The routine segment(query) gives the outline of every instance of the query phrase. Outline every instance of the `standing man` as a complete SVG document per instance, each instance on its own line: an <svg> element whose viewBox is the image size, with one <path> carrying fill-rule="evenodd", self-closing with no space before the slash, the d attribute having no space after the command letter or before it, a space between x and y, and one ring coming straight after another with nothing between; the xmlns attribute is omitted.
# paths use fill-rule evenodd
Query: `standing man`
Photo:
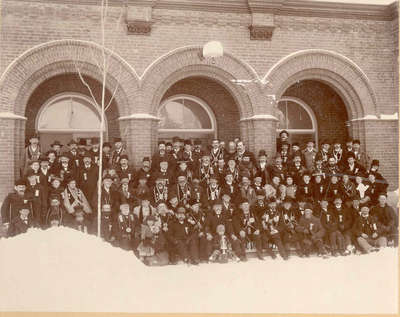
<svg viewBox="0 0 400 317"><path fill-rule="evenodd" d="M29 144L24 150L21 158L20 165L20 176L22 177L25 175L26 171L32 160L39 160L41 154L41 150L39 142L39 137L36 133L29 137Z"/></svg>

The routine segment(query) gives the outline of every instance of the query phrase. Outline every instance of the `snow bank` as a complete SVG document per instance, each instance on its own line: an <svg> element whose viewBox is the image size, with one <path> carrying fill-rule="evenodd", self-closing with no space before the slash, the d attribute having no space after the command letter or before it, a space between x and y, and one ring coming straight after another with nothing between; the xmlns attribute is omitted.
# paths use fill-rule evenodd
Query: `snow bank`
<svg viewBox="0 0 400 317"><path fill-rule="evenodd" d="M131 253L111 246L94 237L66 228L53 228L46 231L32 229L28 233L9 239L0 239L0 311L41 311L170 312L283 313L396 313L398 293L397 286L397 249L387 248L377 253L363 256L351 256L325 260L318 258L303 259L294 257L288 261L267 259L263 262L253 258L246 263L208 264L189 266L146 267Z"/></svg>

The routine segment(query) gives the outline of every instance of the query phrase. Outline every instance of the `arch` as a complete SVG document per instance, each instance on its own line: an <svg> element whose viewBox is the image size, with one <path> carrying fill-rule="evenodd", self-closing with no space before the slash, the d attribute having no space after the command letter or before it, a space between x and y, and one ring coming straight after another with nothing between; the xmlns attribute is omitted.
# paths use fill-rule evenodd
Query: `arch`
<svg viewBox="0 0 400 317"><path fill-rule="evenodd" d="M45 80L62 73L76 73L76 65L78 66L82 74L94 78L101 78L101 73L96 60L100 60L102 52L101 46L93 42L77 40L58 40L47 42L33 47L16 58L6 69L0 78L0 110L22 115L24 114L27 101L31 93ZM106 85L112 92L118 83L119 86L115 95L120 114L129 114L130 95L137 90L139 86L139 78L133 68L119 56L106 48L106 52L110 57Z"/></svg>
<svg viewBox="0 0 400 317"><path fill-rule="evenodd" d="M272 94L276 95L279 100L285 90L297 81L308 79L314 79L322 81L328 84L342 97L344 101L351 119L361 118L367 115L377 115L377 106L376 97L368 78L358 65L346 57L336 52L325 50L313 49L295 52L278 61L268 72L262 80L269 83L268 88Z"/></svg>
<svg viewBox="0 0 400 317"><path fill-rule="evenodd" d="M157 109L164 94L172 85L178 81L188 77L205 77L215 81L222 85L233 97L239 109L240 117L250 117L253 113L253 109L252 105L254 96L262 93L259 77L252 67L232 55L228 52L224 52L224 56L217 59L213 63L201 57L201 46L188 46L176 49L160 57L147 68L142 77L142 86L145 94L151 102L147 106L148 112L152 114L156 114ZM249 87L251 91L247 94L245 90L233 83L237 79L242 79L254 82L254 87Z"/></svg>

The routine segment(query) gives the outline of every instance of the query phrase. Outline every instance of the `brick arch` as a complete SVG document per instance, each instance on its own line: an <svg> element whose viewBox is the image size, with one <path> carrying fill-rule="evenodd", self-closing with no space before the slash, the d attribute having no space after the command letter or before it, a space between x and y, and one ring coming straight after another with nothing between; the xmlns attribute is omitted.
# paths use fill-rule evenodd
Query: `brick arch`
<svg viewBox="0 0 400 317"><path fill-rule="evenodd" d="M25 52L13 61L7 68L0 79L0 111L9 112L24 116L26 103L30 95L39 84L45 80L62 73L76 73L75 61L83 74L93 78L101 78L99 69L96 65L96 60L101 61L101 48L98 44L91 42L76 40L58 40L38 45ZM138 90L139 84L139 78L133 68L119 56L107 50L107 54L110 54L110 64L107 75L108 79L106 85L112 91L118 81L119 85L116 94L116 100L121 115L128 114L132 93Z"/></svg>
<svg viewBox="0 0 400 317"><path fill-rule="evenodd" d="M276 95L277 99L284 93L284 91L297 81L307 79L314 79L322 81L331 86L343 99L346 105L350 120L363 117L367 115L377 115L377 108L376 97L368 78L361 68L348 58L338 53L326 50L311 49L296 52L285 57L273 66L264 77L263 81L268 81L268 86L269 93Z"/></svg>
<svg viewBox="0 0 400 317"><path fill-rule="evenodd" d="M233 83L232 80L237 79L249 80L258 83L259 79L255 71L247 64L241 61L229 53L224 52L224 56L216 59L214 65L208 61L199 59L202 47L192 46L177 49L161 57L147 68L142 77L142 89L149 103L142 106L147 108L141 110L145 112L156 114L158 106L165 92L176 82L184 78L196 76L205 77L219 83L231 93L238 107L241 118L252 116L254 112L253 107L253 99L262 94L261 85L254 84L254 88L250 89L248 94L239 86Z"/></svg>

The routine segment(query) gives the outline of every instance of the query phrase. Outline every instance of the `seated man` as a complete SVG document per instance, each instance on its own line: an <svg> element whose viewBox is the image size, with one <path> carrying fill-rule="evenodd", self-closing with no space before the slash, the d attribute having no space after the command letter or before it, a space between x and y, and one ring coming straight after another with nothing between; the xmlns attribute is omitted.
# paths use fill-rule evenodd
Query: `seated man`
<svg viewBox="0 0 400 317"><path fill-rule="evenodd" d="M34 218L32 217L30 209L28 205L22 205L19 209L19 215L13 219L12 220L8 228L8 237L12 237L22 233L26 233L29 228L38 226Z"/></svg>
<svg viewBox="0 0 400 317"><path fill-rule="evenodd" d="M382 233L382 228L377 219L369 214L369 207L364 205L361 209L361 216L356 219L353 229L353 233L356 238L359 245L363 253L368 253L378 251L380 247L384 247L387 246L387 241L386 237Z"/></svg>
<svg viewBox="0 0 400 317"><path fill-rule="evenodd" d="M377 219L381 225L382 230L382 234L386 237L388 241L392 241L396 247L398 244L398 217L392 207L387 204L387 195L384 193L380 193L378 197L378 204L371 209L371 215Z"/></svg>
<svg viewBox="0 0 400 317"><path fill-rule="evenodd" d="M246 255L245 251L248 244L254 243L257 255L260 260L264 260L262 253L261 234L260 229L260 224L255 214L250 211L250 204L247 198L242 198L239 206L242 212L237 212L233 218L233 225L234 233L239 240L240 248L240 254L238 254L240 260L245 261L246 259Z"/></svg>
<svg viewBox="0 0 400 317"><path fill-rule="evenodd" d="M307 202L304 207L304 215L300 219L298 224L296 227L296 231L303 234L302 242L304 251L306 256L309 255L313 247L316 247L318 251L318 256L322 256L324 258L328 258L327 252L323 243L323 238L325 235L325 230L321 224L320 220L313 216L313 212L312 205Z"/></svg>

